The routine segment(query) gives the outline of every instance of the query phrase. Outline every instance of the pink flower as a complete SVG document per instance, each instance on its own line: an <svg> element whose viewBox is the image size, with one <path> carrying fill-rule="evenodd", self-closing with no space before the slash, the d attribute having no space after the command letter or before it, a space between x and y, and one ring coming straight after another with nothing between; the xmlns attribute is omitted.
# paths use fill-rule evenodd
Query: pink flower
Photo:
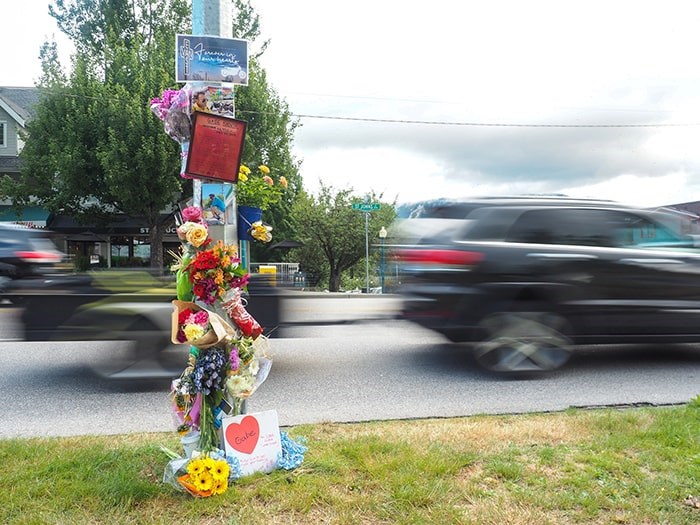
<svg viewBox="0 0 700 525"><path fill-rule="evenodd" d="M200 222L202 218L202 211L199 207L191 206L182 210L182 216L184 221L188 222Z"/></svg>
<svg viewBox="0 0 700 525"><path fill-rule="evenodd" d="M194 323L195 323L202 326L206 326L208 322L209 318L208 312L204 310L200 310L194 314Z"/></svg>
<svg viewBox="0 0 700 525"><path fill-rule="evenodd" d="M262 178L265 183L271 186L275 183L274 182L272 178L270 176L266 175Z"/></svg>

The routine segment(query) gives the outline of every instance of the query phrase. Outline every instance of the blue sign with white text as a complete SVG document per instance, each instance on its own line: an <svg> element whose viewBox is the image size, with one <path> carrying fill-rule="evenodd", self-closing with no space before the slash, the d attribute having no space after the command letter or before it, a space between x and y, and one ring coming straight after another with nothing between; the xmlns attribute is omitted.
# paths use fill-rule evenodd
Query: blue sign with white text
<svg viewBox="0 0 700 525"><path fill-rule="evenodd" d="M215 82L248 85L248 41L246 40L208 36L185 35L177 34L176 39L176 82Z"/></svg>

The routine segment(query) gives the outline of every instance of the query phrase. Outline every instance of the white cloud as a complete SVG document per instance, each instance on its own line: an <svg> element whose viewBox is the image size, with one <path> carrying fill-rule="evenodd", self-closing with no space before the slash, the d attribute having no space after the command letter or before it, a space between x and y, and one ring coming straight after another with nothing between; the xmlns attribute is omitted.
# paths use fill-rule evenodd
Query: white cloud
<svg viewBox="0 0 700 525"><path fill-rule="evenodd" d="M595 125L610 124L700 124L700 68L696 67L700 38L700 4L695 0L527 0L434 0L429 4L400 0L356 0L351 4L314 0L279 2L252 0L261 18L262 36L272 41L262 60L269 79L294 113L357 118L486 124ZM358 194L373 190L404 202L424 197L518 193L566 193L655 205L700 200L700 126L656 127L520 127L427 125L304 118L296 136L295 153L301 161L305 185L313 191L320 177L338 187L348 183ZM43 39L55 35L65 56L70 48L47 13L47 0L27 0L23 5L24 24L9 24L0 36L3 55L0 85L30 85L39 74L38 51ZM11 4L1 4L0 15L10 15Z"/></svg>

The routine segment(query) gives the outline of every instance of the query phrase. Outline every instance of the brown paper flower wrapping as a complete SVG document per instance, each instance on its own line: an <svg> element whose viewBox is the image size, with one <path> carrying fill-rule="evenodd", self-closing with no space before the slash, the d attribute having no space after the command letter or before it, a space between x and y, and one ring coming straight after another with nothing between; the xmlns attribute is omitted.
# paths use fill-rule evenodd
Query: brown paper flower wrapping
<svg viewBox="0 0 700 525"><path fill-rule="evenodd" d="M235 337L235 330L217 314L211 311L207 310L209 317L209 323L212 328L201 337L193 341L185 342L178 341L177 336L179 329L179 314L182 310L189 309L196 312L204 309L195 304L196 303L177 300L172 301L174 309L172 316L171 327L171 339L174 344L188 344L196 347L200 349L205 349L216 345L226 338L231 338Z"/></svg>

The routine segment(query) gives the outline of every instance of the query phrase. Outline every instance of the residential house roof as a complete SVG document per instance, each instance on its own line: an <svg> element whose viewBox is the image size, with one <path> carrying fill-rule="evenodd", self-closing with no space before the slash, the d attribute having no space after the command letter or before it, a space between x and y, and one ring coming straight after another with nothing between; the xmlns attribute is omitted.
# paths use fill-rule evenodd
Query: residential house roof
<svg viewBox="0 0 700 525"><path fill-rule="evenodd" d="M34 87L0 87L0 106L22 126L24 127L29 119L34 116L34 109L40 98L40 92L38 88Z"/></svg>

